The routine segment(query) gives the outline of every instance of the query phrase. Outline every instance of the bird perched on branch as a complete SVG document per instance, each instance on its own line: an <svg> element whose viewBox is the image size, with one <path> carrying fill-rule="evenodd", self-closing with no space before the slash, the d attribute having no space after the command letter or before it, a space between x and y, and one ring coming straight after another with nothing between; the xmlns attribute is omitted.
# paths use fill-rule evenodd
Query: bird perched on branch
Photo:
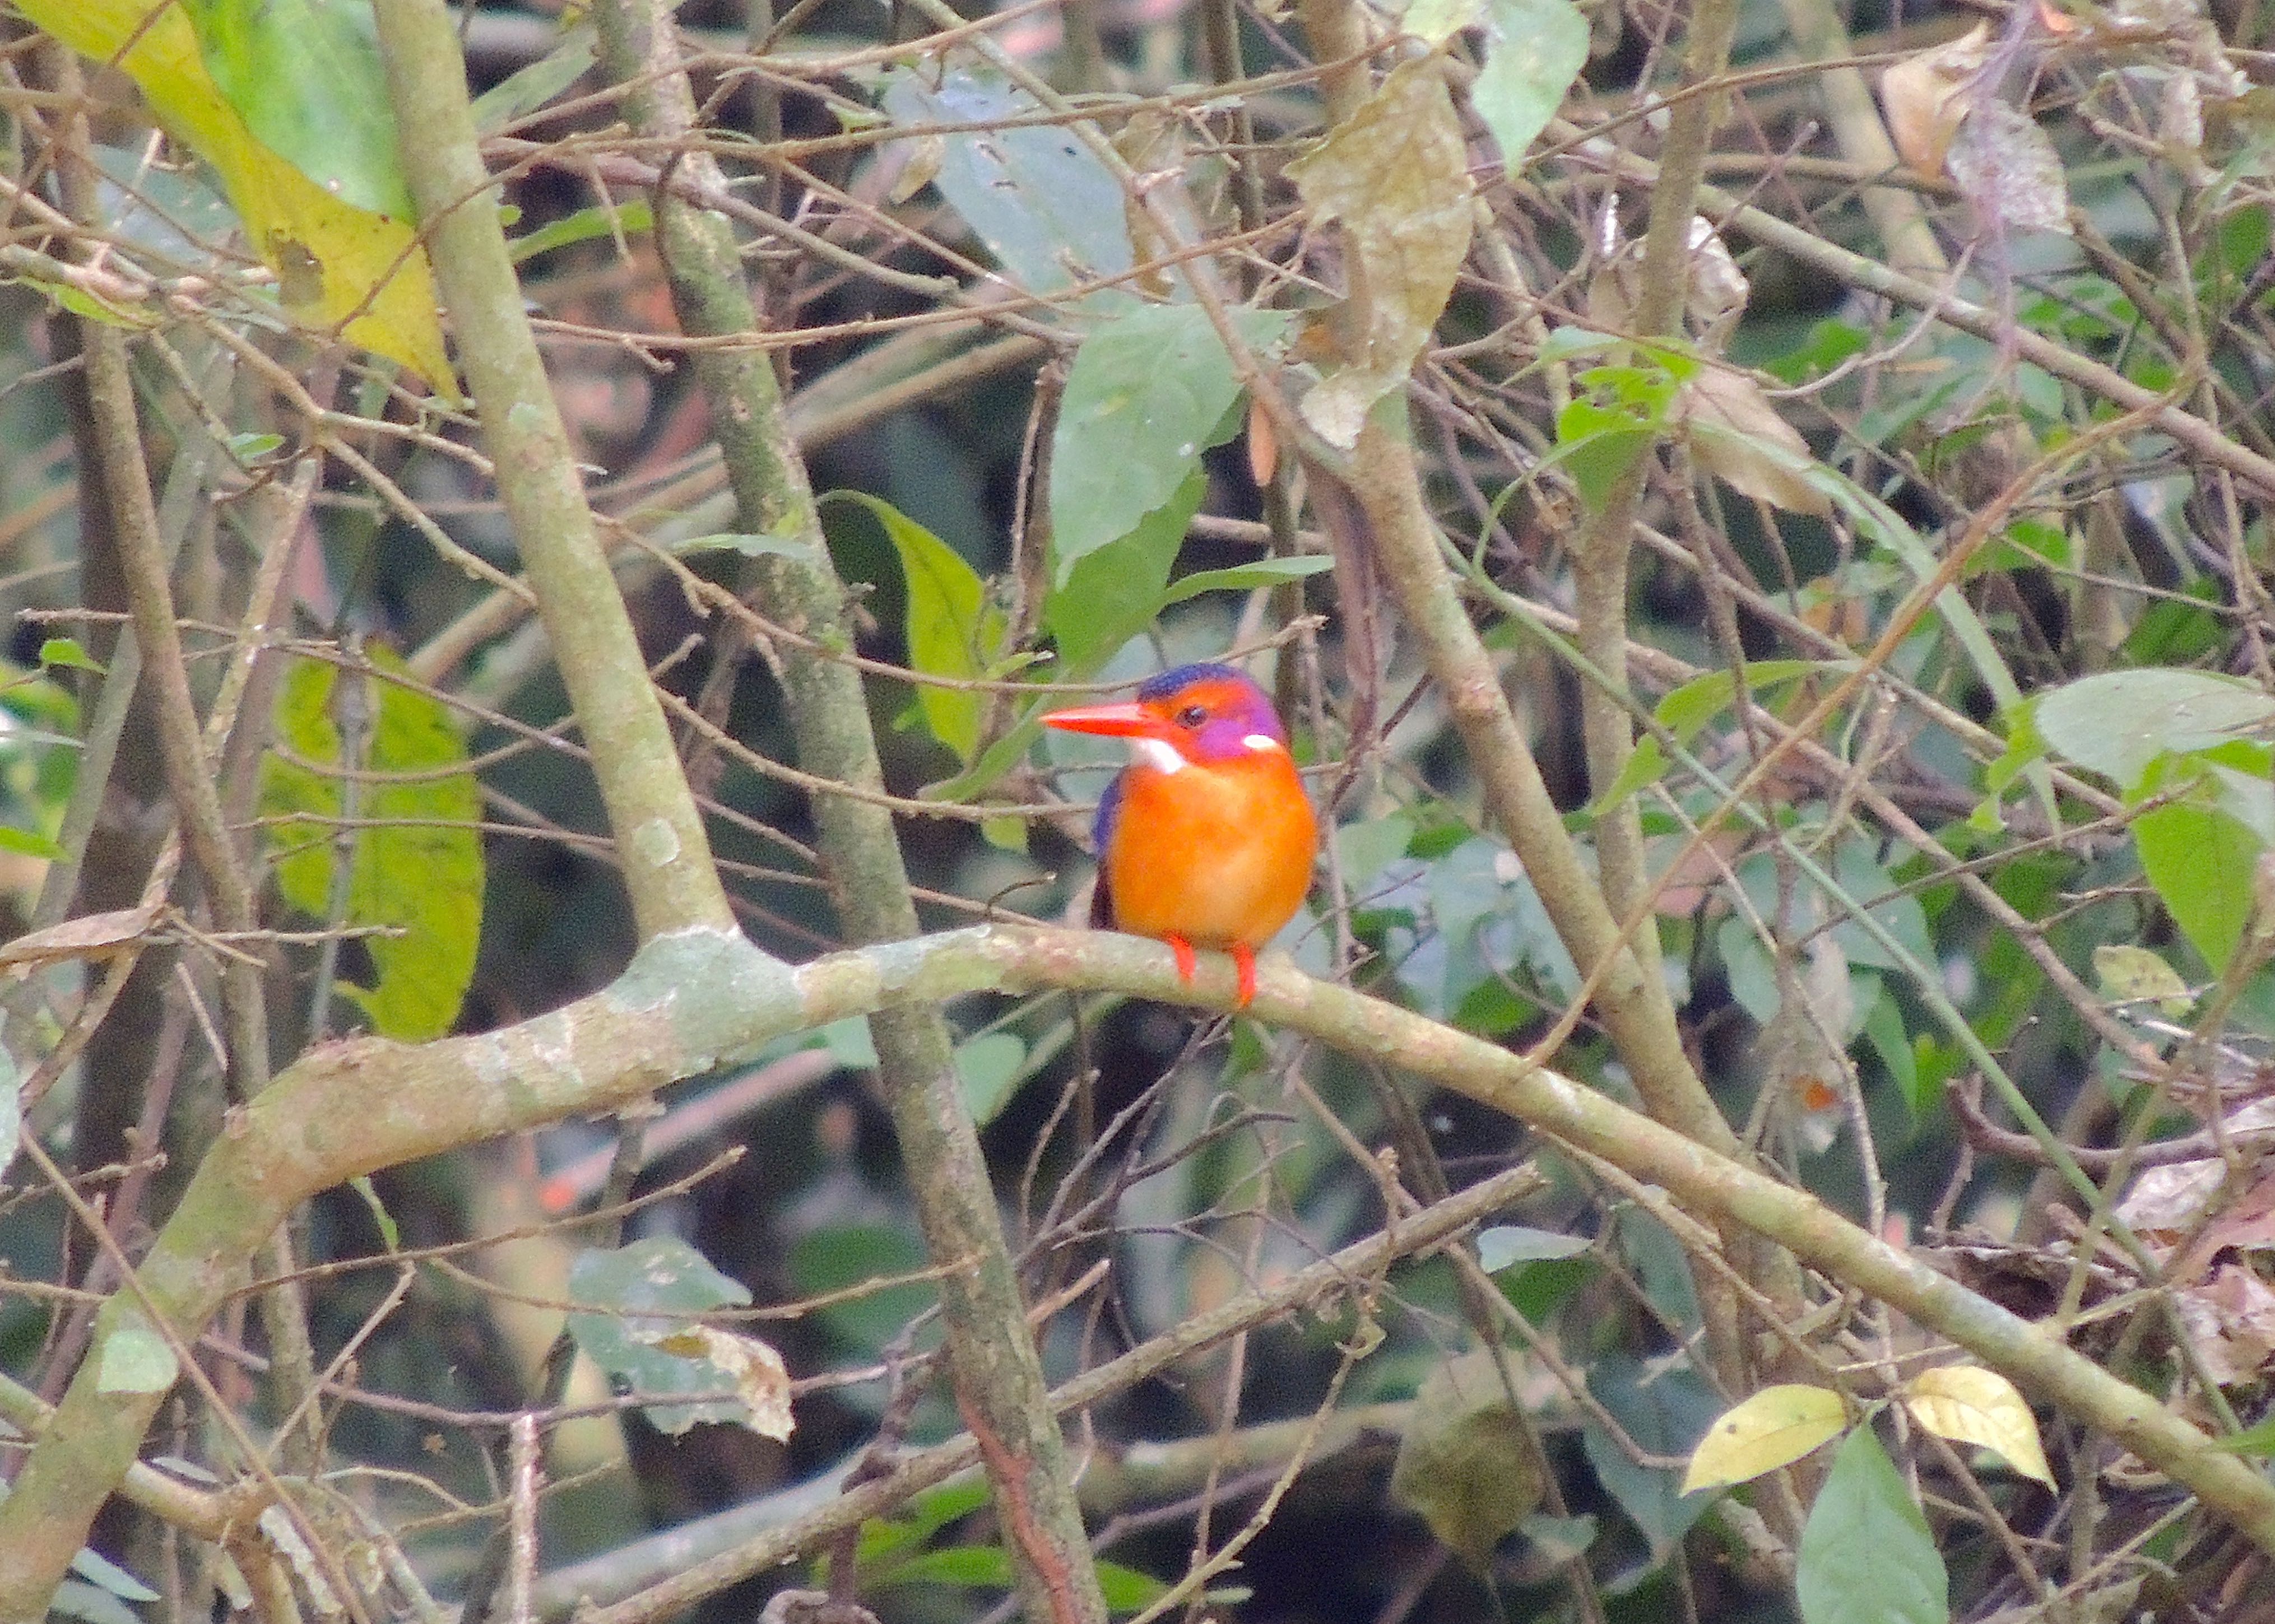
<svg viewBox="0 0 2275 1624"><path fill-rule="evenodd" d="M1182 979L1195 978L1197 946L1227 950L1236 961L1239 1007L1247 1007L1256 993L1255 950L1271 940L1296 914L1308 888L1318 839L1315 818L1289 752L1286 733L1267 696L1243 673L1221 664L1191 664L1168 670L1144 683L1132 703L1072 708L1043 718L1052 728L1126 738L1133 759L1111 783L1098 810L1094 833L1100 867L1092 910L1092 925L1161 940L1174 950Z"/></svg>

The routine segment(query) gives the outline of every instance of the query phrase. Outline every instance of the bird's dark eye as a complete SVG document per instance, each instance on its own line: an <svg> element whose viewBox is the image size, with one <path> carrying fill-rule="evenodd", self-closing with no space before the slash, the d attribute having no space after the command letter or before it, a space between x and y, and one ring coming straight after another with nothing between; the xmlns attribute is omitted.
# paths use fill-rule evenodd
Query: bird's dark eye
<svg viewBox="0 0 2275 1624"><path fill-rule="evenodd" d="M1208 712L1204 706L1194 704L1184 706L1176 713L1175 719L1178 724L1188 729L1198 728L1208 719Z"/></svg>

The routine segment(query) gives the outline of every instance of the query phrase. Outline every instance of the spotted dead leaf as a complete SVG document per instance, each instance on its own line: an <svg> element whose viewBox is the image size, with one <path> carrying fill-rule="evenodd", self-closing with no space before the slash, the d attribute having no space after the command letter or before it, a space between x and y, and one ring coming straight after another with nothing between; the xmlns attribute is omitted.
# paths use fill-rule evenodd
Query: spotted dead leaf
<svg viewBox="0 0 2275 1624"><path fill-rule="evenodd" d="M1810 1385L1782 1384L1763 1389L1719 1416L1694 1450L1681 1491L1683 1494L1745 1482L1796 1461L1840 1434L1846 1426L1846 1409L1839 1393Z"/></svg>
<svg viewBox="0 0 2275 1624"><path fill-rule="evenodd" d="M779 1441L786 1441L795 1427L790 1403L790 1379L780 1353L760 1339L699 1324L676 1329L653 1342L659 1350L683 1358L704 1360L723 1374L736 1391L745 1414L739 1418L750 1430Z"/></svg>
<svg viewBox="0 0 2275 1624"><path fill-rule="evenodd" d="M1404 62L1319 146L1288 168L1316 223L1342 226L1349 320L1342 362L1308 391L1298 404L1304 419L1330 443L1349 449L1374 402L1402 385L1450 296L1470 241L1473 223L1465 144L1439 59L1433 55Z"/></svg>
<svg viewBox="0 0 2275 1624"><path fill-rule="evenodd" d="M1911 1380L1905 1396L1906 1408L1924 1428L1950 1441L1971 1445L1997 1454L2012 1469L2054 1489L2055 1484L2044 1456L2036 1420L2022 1396L2005 1377L1977 1365L1953 1365L1928 1369Z"/></svg>
<svg viewBox="0 0 2275 1624"><path fill-rule="evenodd" d="M2049 137L2029 114L2003 102L1990 99L1969 113L1946 154L1946 168L1984 217L1997 215L2009 230L2035 230L2071 235L2066 178L2060 159Z"/></svg>
<svg viewBox="0 0 2275 1624"><path fill-rule="evenodd" d="M163 910L157 903L88 915L17 937L0 948L0 975L19 979L44 965L71 960L108 958L148 936Z"/></svg>
<svg viewBox="0 0 2275 1624"><path fill-rule="evenodd" d="M1831 512L1830 498L1806 478L1813 461L1803 435L1784 419L1750 377L1734 370L1707 366L1682 385L1674 411L1676 420L1689 424L1693 453L1704 466L1745 495L1791 510L1822 517Z"/></svg>
<svg viewBox="0 0 2275 1624"><path fill-rule="evenodd" d="M1916 55L1887 69L1881 77L1880 94L1891 136L1899 153L1921 175L1939 178L1945 171L1945 155L1969 110L1961 92L1988 59L1992 46L1990 26L1985 20L1958 39Z"/></svg>

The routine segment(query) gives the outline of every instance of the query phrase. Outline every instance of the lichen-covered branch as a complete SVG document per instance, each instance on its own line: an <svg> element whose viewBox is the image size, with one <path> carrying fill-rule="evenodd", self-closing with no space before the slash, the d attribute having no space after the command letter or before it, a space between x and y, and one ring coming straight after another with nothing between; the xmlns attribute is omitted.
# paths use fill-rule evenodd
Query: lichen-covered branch
<svg viewBox="0 0 2275 1624"><path fill-rule="evenodd" d="M958 1410L982 1446L996 1509L1031 1624L1105 1624L1106 1609L975 1126L962 1104L948 1028L934 1007L914 1005L878 1012L870 1022L881 1080L928 1251L936 1261L969 1260L941 1280L942 1312ZM802 770L865 795L820 793L813 808L830 894L848 939L859 944L912 938L920 929L892 815L873 797L885 786L859 672L828 651L852 646L847 596L831 561L769 355L758 349L706 348L694 358L743 531L802 540L804 557L771 554L752 559L745 589L769 619L813 641L781 642L775 657ZM754 335L760 325L729 221L664 186L654 193L655 233L680 324L693 337ZM637 133L672 144L693 132L697 114L665 0L604 0L596 9L606 71L631 87L625 110ZM725 190L713 159L690 151L679 162L704 190Z"/></svg>
<svg viewBox="0 0 2275 1624"><path fill-rule="evenodd" d="M709 854L707 837L594 525L526 313L477 140L454 24L443 0L384 0L375 10L397 126L419 137L403 143L404 164L512 530L582 732L587 740L641 938L695 925L730 928L733 918Z"/></svg>
<svg viewBox="0 0 2275 1624"><path fill-rule="evenodd" d="M344 1180L496 1136L617 1107L671 1081L746 1058L775 1039L852 1016L938 1003L966 993L1083 989L1223 1008L1234 996L1229 966L1212 961L1189 987L1164 947L1109 933L992 925L843 952L793 971L729 931L673 932L646 945L624 976L604 991L508 1030L413 1047L369 1039L331 1046L288 1068L207 1158L138 1275L143 1295L184 1339L193 1338L247 1276L247 1264L292 1205ZM1272 961L1263 967L1253 1016L1487 1103L1669 1191L1693 1211L1765 1235L1843 1284L1886 1303L2165 1472L2275 1555L2275 1485L2155 1400L2022 1319L1840 1217L1818 1200L1499 1046ZM38 1619L105 1498L124 1477L165 1394L102 1391L102 1348L132 1311L124 1293L100 1317L94 1348L0 1507L0 1620Z"/></svg>

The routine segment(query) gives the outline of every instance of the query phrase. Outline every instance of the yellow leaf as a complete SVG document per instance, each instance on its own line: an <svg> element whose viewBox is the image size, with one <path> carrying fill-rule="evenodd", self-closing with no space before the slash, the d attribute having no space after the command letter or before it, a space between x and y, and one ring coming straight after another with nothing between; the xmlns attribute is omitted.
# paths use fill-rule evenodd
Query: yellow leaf
<svg viewBox="0 0 2275 1624"><path fill-rule="evenodd" d="M2056 1486L2044 1454L2036 1421L2025 1400L2005 1377L1976 1365L1955 1365L1927 1369L1911 1381L1906 1399L1907 1409L1924 1428L1948 1440L1972 1445L1995 1452L2014 1470L2052 1489Z"/></svg>
<svg viewBox="0 0 2275 1624"><path fill-rule="evenodd" d="M440 325L428 263L411 224L353 207L329 193L255 138L210 79L191 24L179 5L136 0L23 0L19 9L37 26L84 56L115 64L134 79L162 125L197 151L218 172L254 250L277 273L287 314L311 328L338 330L346 341L401 363L453 403L459 398Z"/></svg>
<svg viewBox="0 0 2275 1624"><path fill-rule="evenodd" d="M1682 1488L1683 1494L1746 1481L1798 1460L1840 1433L1846 1425L1846 1412L1840 1395L1831 1390L1804 1384L1771 1386L1720 1416L1695 1449Z"/></svg>

